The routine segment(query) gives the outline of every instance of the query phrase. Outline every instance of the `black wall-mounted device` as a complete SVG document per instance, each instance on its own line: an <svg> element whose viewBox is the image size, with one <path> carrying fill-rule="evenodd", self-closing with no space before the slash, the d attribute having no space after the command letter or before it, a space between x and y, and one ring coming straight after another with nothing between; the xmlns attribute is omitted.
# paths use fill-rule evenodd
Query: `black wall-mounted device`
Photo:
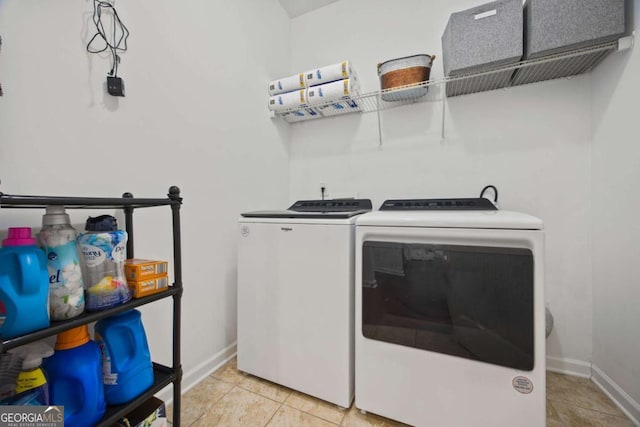
<svg viewBox="0 0 640 427"><path fill-rule="evenodd" d="M109 94L113 96L119 96L124 97L125 93L124 82L122 78L118 77L107 76L107 89Z"/></svg>

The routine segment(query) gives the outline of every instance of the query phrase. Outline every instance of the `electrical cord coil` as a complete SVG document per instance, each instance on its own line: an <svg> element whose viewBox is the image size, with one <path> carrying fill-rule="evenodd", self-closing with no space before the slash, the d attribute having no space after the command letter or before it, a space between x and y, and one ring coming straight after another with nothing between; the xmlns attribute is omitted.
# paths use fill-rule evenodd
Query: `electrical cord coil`
<svg viewBox="0 0 640 427"><path fill-rule="evenodd" d="M494 194L494 202L497 203L498 201L498 191L496 187L492 185L487 185L482 189L479 197L482 198L484 197L484 194L488 189L492 189Z"/></svg>
<svg viewBox="0 0 640 427"><path fill-rule="evenodd" d="M112 67L109 73L109 76L117 77L118 66L120 61L120 57L117 52L126 52L128 48L127 44L127 40L130 34L127 28L120 18L114 6L111 2L103 0L93 0L94 11L92 19L96 27L97 31L89 41L86 47L87 52L92 53L101 53L110 50L112 57ZM103 15L107 10L111 11L113 17L112 30L112 42L110 42L103 21ZM93 44L98 38L102 39L106 45L101 49L94 49ZM118 28L119 30L119 38L118 35Z"/></svg>

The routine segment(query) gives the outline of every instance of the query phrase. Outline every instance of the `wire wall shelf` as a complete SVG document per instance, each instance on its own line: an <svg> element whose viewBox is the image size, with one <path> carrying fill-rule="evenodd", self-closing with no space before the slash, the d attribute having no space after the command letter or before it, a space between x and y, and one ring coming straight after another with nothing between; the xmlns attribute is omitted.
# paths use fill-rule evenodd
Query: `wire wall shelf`
<svg viewBox="0 0 640 427"><path fill-rule="evenodd" d="M461 75L445 77L415 84L356 95L344 99L331 101L312 106L290 109L273 113L275 117L281 117L290 123L354 113L363 113L381 111L412 103L442 100L442 87L447 97L453 97L488 91L583 74L591 71L611 52L628 49L633 46L633 35L609 42L590 47L535 59L526 60L513 64Z"/></svg>

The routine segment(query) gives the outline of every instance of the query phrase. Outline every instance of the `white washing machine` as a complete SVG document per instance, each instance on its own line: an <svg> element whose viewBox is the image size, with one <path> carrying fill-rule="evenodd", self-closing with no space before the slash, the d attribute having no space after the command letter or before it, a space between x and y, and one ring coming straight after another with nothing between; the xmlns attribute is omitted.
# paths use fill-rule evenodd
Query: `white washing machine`
<svg viewBox="0 0 640 427"><path fill-rule="evenodd" d="M239 221L238 276L238 345L237 365L240 370L344 407L350 407L354 392L354 294L355 220L359 215L371 210L371 200L345 200L298 201L286 211L264 211L245 213Z"/></svg>
<svg viewBox="0 0 640 427"><path fill-rule="evenodd" d="M356 408L417 426L545 426L546 415L545 384L544 238L542 221L529 215L498 210L488 199L434 199L428 200L391 200L384 203L379 211L360 216L356 223Z"/></svg>

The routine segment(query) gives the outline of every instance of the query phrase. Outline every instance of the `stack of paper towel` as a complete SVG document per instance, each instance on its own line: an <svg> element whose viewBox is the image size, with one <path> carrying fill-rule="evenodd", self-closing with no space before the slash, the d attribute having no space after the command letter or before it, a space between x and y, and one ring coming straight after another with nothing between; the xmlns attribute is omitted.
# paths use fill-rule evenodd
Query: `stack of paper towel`
<svg viewBox="0 0 640 427"><path fill-rule="evenodd" d="M326 66L269 82L269 110L280 112L294 109L288 113L301 117L300 119L335 115L355 111L360 111L359 103L351 98L359 93L358 81L349 60Z"/></svg>

